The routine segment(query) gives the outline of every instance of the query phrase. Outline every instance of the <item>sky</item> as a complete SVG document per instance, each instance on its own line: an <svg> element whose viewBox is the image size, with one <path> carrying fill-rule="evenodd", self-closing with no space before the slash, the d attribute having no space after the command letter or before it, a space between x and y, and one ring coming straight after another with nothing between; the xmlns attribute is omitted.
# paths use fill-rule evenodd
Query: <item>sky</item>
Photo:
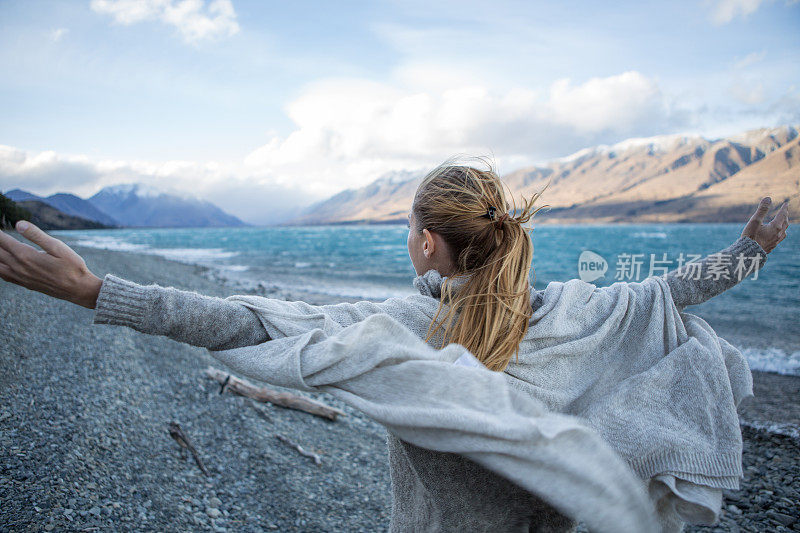
<svg viewBox="0 0 800 533"><path fill-rule="evenodd" d="M681 133L717 138L756 128L800 123L800 0L711 0L659 2L534 1L407 1L277 2L262 0L0 0L0 191L20 188L42 195L68 191L86 198L107 185L138 182L205 199L253 224L283 221L308 205L343 190L362 186L392 171L425 172L454 154L491 156L501 174L569 155L583 148L632 138Z"/></svg>

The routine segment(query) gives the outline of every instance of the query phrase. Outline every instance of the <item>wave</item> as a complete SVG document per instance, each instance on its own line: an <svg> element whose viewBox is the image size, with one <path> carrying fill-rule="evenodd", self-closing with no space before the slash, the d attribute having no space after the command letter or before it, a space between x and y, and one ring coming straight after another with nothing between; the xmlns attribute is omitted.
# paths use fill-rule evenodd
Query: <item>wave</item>
<svg viewBox="0 0 800 533"><path fill-rule="evenodd" d="M95 237L80 239L75 244L77 245L101 249L116 251L142 252L149 248L147 245L130 243L114 237L106 236L93 236Z"/></svg>
<svg viewBox="0 0 800 533"><path fill-rule="evenodd" d="M152 248L148 245L144 244L131 243L117 237L107 236L93 236L88 238L81 238L75 244L81 246L116 251L134 252L159 256L179 262L194 264L206 262L212 262L237 256L239 252L230 251L219 248Z"/></svg>
<svg viewBox="0 0 800 533"><path fill-rule="evenodd" d="M800 376L800 351L796 351L788 353L781 349L777 348L740 348L740 350L746 358L751 369L756 371L769 372L786 375Z"/></svg>
<svg viewBox="0 0 800 533"><path fill-rule="evenodd" d="M145 253L156 255L173 260L186 263L193 263L211 261L230 258L238 255L238 252L228 251L217 248L157 248L144 250Z"/></svg>
<svg viewBox="0 0 800 533"><path fill-rule="evenodd" d="M663 239L667 238L667 233L663 232L638 232L633 234L632 233L632 237L645 238L658 238Z"/></svg>
<svg viewBox="0 0 800 533"><path fill-rule="evenodd" d="M249 271L250 267L243 265L234 264L232 265L217 265L218 268L224 271L235 272L242 272Z"/></svg>
<svg viewBox="0 0 800 533"><path fill-rule="evenodd" d="M800 440L800 427L794 424L788 423L746 421L742 420L740 425L747 427L768 432L769 433L787 436L795 439Z"/></svg>

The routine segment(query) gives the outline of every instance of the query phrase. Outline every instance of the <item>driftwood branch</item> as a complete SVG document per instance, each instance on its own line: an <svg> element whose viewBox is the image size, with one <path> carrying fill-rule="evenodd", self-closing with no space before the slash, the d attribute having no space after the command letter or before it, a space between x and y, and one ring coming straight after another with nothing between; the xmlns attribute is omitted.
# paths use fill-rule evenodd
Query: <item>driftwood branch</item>
<svg viewBox="0 0 800 533"><path fill-rule="evenodd" d="M259 387L245 380L233 376L229 373L209 366L205 371L206 376L223 385L221 392L227 390L260 402L268 402L283 407L299 410L331 420L336 420L338 416L345 416L344 412L306 397L286 392L280 392L264 387Z"/></svg>
<svg viewBox="0 0 800 533"><path fill-rule="evenodd" d="M312 458L314 460L315 464L319 465L322 463L321 459L318 454L311 452L307 451L299 445L295 443L288 438L281 434L276 434L276 437L283 442L297 450L301 455Z"/></svg>
<svg viewBox="0 0 800 533"><path fill-rule="evenodd" d="M180 426L177 422L170 422L169 427L169 435L180 445L182 449L188 449L192 455L197 465L203 473L204 475L209 476L209 473L195 448L190 442Z"/></svg>

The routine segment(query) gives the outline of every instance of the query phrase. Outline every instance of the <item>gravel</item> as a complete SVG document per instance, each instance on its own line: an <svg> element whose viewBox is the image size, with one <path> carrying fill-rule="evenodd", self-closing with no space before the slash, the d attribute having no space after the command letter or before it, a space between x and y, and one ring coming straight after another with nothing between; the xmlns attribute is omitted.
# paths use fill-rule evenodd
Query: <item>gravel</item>
<svg viewBox="0 0 800 533"><path fill-rule="evenodd" d="M267 404L257 405L229 393L219 394L219 386L201 373L210 364L222 367L204 350L120 327L91 324L94 312L0 281L0 531L388 531L391 496L384 428L328 395L307 394L348 413L335 422ZM768 420L789 428L800 426L800 378L753 372L757 399L742 408L745 476L741 491L726 491L720 523L710 527L689 526L685 531L800 531L800 438L766 431L757 420ZM159 283L219 297L241 292L219 284L207 269L171 262L161 258L75 247L97 276L110 272L141 283ZM178 422L209 470L208 478L168 434L168 423ZM321 466L274 437L280 434L322 457ZM283 297L310 298L306 295L278 294ZM255 291L277 292L267 287Z"/></svg>
<svg viewBox="0 0 800 533"><path fill-rule="evenodd" d="M348 413L334 422L301 412L258 403L259 414L246 399L227 393L219 395L220 386L202 375L209 364L221 367L205 350L120 327L92 324L93 311L0 282L0 502L0 531L52 530L243 531L382 531L389 527L391 496L384 428L328 395L308 394ZM75 247L98 276L110 271L135 281L159 283L219 296L230 294L201 275L203 269L164 260ZM211 476L205 477L194 462L169 435L168 423L177 421L199 453ZM323 458L320 466L274 437L279 433Z"/></svg>

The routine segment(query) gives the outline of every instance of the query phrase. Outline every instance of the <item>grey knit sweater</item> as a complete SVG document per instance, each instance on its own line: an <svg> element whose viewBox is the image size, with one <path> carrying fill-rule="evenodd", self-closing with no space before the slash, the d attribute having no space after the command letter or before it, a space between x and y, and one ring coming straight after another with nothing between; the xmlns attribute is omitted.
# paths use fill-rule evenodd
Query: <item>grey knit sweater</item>
<svg viewBox="0 0 800 533"><path fill-rule="evenodd" d="M363 302L325 306L314 306L300 302L283 302L281 321L263 322L250 310L236 302L153 285L142 286L108 274L103 282L94 319L95 323L125 325L149 334L164 335L179 341L216 350L259 344L273 338L295 335L313 328L328 328L331 322L340 327L356 323L375 313L388 314L423 338L435 313L440 294L428 290L429 285L418 284L422 294L378 303ZM475 531L568 531L574 528L574 522L528 492L460 455L435 452L412 445L389 434L388 443L393 495L392 530L427 531L431 524L437 524L437 530L469 529ZM713 256L706 257L697 265L699 274L689 277L683 276L691 267L670 272L664 276L670 288L674 302L680 308L701 303L738 283L735 257L741 254L749 258L760 256L758 263L760 269L766 260L766 253L754 240L742 237L718 254L729 254L734 259L726 266ZM532 304L535 310L541 305L543 291L532 290ZM441 340L440 336L431 340L437 347ZM513 373L513 362L506 372Z"/></svg>

